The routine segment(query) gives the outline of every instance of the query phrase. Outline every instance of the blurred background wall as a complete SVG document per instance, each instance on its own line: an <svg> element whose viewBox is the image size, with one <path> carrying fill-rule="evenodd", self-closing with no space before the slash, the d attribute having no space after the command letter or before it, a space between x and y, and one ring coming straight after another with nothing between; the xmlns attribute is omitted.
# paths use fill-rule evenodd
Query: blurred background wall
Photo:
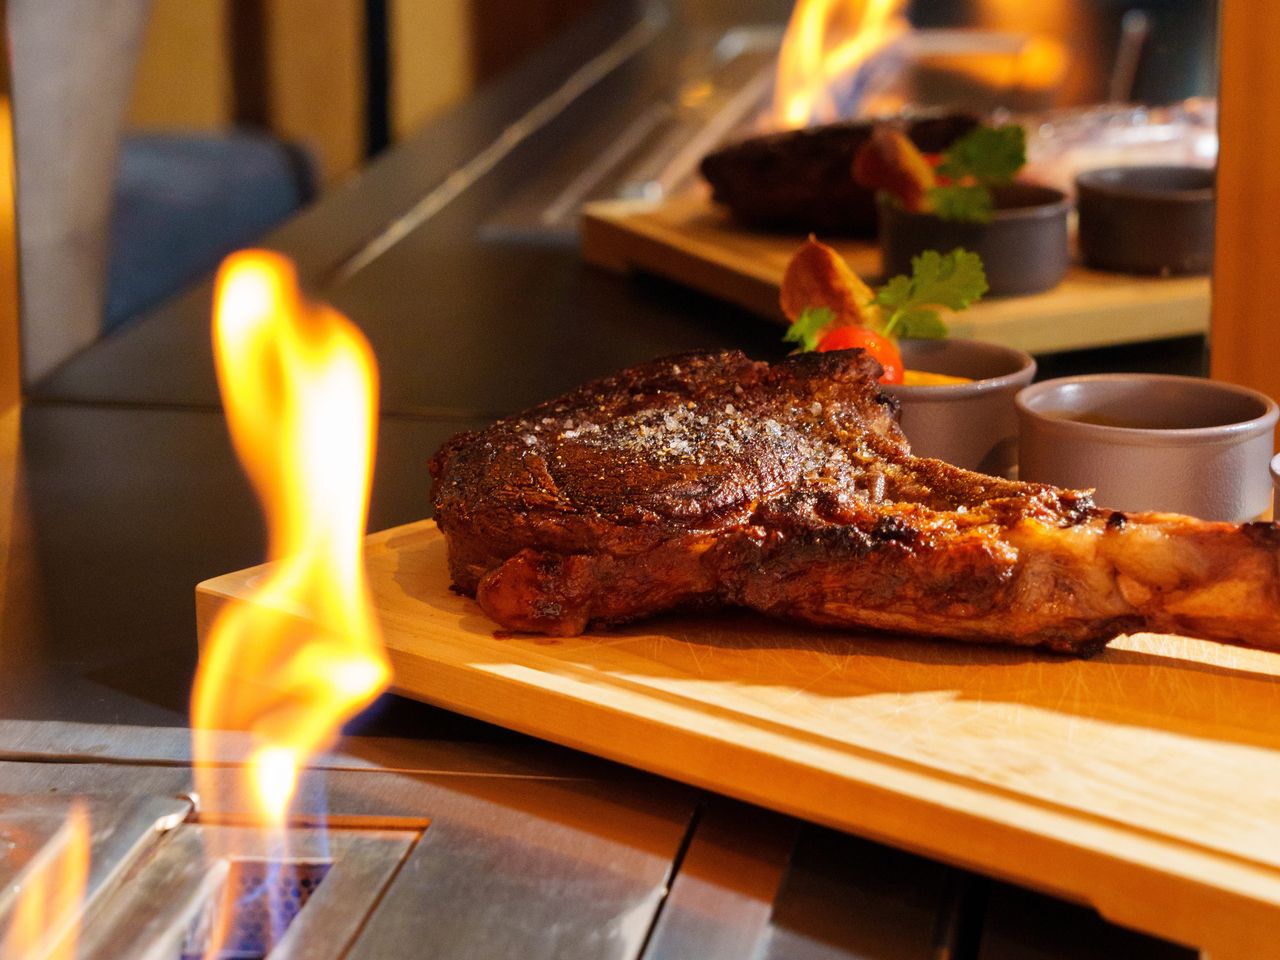
<svg viewBox="0 0 1280 960"><path fill-rule="evenodd" d="M129 116L130 125L146 128L219 129L231 122L233 104L230 66L231 48L223 39L228 28L228 1L224 0L153 0L150 21L145 34Z"/></svg>
<svg viewBox="0 0 1280 960"><path fill-rule="evenodd" d="M330 183L356 168L365 156L368 97L365 66L380 31L385 38L389 89L373 95L384 98L391 140L402 138L463 98L476 84L510 66L593 5L595 0L228 0L154 0L128 119L132 128L142 130L220 130L232 125L257 126L310 147L319 161L322 181Z"/></svg>
<svg viewBox="0 0 1280 960"><path fill-rule="evenodd" d="M219 130L234 125L257 128L306 145L318 160L321 183L330 184L356 168L367 154L412 132L542 44L600 0L154 0L129 117L133 129ZM1064 41L1072 55L1068 102L1098 100L1124 12L1135 7L1152 13L1155 29L1144 57L1161 61L1159 70L1144 70L1135 95L1153 103L1212 91L1215 75L1216 3L1211 0L912 0L908 13L917 26L975 26L1052 35ZM683 15L695 21L701 8L748 7L741 15L748 18L758 5L696 0L682 4ZM369 77L385 79L384 89L370 89ZM787 2L768 5L785 13Z"/></svg>

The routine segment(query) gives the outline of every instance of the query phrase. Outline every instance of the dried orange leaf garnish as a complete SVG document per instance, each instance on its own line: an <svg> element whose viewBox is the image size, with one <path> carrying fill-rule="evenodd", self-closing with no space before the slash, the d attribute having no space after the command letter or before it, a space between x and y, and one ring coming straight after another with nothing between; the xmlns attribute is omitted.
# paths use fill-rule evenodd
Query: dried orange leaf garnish
<svg viewBox="0 0 1280 960"><path fill-rule="evenodd" d="M810 236L789 263L782 280L780 302L784 315L794 323L807 308L826 308L832 311L834 326L872 325L874 307L870 306L876 295L849 267L835 250Z"/></svg>
<svg viewBox="0 0 1280 960"><path fill-rule="evenodd" d="M913 212L927 212L930 208L929 194L938 184L937 176L926 158L904 133L892 127L878 126L856 153L853 165L853 177L859 184L873 190L883 190L896 198L906 210Z"/></svg>

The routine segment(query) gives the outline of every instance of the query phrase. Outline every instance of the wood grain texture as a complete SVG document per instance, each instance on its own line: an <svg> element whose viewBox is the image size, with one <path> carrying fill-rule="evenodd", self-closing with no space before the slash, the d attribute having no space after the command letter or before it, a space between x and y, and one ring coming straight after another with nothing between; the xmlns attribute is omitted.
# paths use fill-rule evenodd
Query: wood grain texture
<svg viewBox="0 0 1280 960"><path fill-rule="evenodd" d="M1255 956L1264 933L1280 913L1280 655L1167 636L1122 637L1093 661L1065 660L1028 652L804 629L743 613L655 620L622 630L566 639L498 635L473 601L449 591L443 538L428 520L369 537L366 564L400 693L736 797L1087 903L1113 921L1191 945L1214 947L1215 956ZM206 581L196 591L201 636L225 600L245 596L261 567Z"/></svg>
<svg viewBox="0 0 1280 960"><path fill-rule="evenodd" d="M1221 66L1219 102L1220 151L1218 165L1211 368L1212 377L1255 388L1271 396L1280 396L1280 323L1276 316L1273 274L1269 266L1280 256L1280 178L1275 177L1270 160L1280 148L1280 112L1274 108L1280 96L1280 62L1274 55L1274 40L1280 30L1280 6L1265 0L1223 0L1221 16Z"/></svg>
<svg viewBox="0 0 1280 960"><path fill-rule="evenodd" d="M689 195L657 204L609 201L588 206L582 227L582 254L589 262L618 272L636 269L667 277L781 322L777 293L786 264L803 237L758 232L737 226L702 195ZM1208 330L1210 286L1208 277L1146 278L1073 267L1064 282L1052 291L1031 296L996 298L981 302L950 321L953 336L977 338L1040 353L1048 353L1204 333ZM879 252L873 243L862 241L833 242L857 273L868 278L880 274Z"/></svg>

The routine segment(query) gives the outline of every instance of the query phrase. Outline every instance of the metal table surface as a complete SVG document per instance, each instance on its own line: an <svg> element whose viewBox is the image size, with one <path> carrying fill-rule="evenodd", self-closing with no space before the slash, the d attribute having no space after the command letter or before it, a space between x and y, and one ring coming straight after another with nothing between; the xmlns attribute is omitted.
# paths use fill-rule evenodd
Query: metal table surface
<svg viewBox="0 0 1280 960"><path fill-rule="evenodd" d="M671 10L619 0L608 4L517 69L314 205L269 238L268 245L293 255L310 289L347 313L369 334L382 370L382 414L370 518L374 530L428 514L426 459L446 437L630 363L687 348L733 346L765 359L784 353L777 329L737 309L653 279L616 277L585 267L567 244L490 229L527 174L570 157L579 132L666 82L689 31L754 20L778 21L788 3L691 0ZM437 746L436 769L486 779L484 815L458 875L481 878L417 921L437 923L432 955L486 958L518 949L530 956L705 957L996 957L1185 956L1185 951L1116 930L1085 909L712 797L400 698L386 697L351 727L360 734L404 736ZM20 520L8 588L19 600L4 627L5 666L0 685L0 791L33 776L67 791L111 773L81 759L57 763L62 740L15 752L13 731L32 721L114 726L114 748L157 728L183 728L195 650L193 586L199 580L261 560L262 520L232 455L218 405L209 347L207 282L78 355L30 391L22 413L17 509ZM590 811L623 848L642 808L664 822L663 870L621 853L613 870L618 938L583 934L603 922L598 883L580 879L569 856L538 861L536 878L509 839L529 799L524 781L501 775L514 763L552 780L580 776L590 787L567 787L556 802ZM1112 367L1199 370L1203 345L1181 342L1048 360L1054 372ZM134 757L163 785L183 779L170 758ZM599 843L588 829L570 847Z"/></svg>

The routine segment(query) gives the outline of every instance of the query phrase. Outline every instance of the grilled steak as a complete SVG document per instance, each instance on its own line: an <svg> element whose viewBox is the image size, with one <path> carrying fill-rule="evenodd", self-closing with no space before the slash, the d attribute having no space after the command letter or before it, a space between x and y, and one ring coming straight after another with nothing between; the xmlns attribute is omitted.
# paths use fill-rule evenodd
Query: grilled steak
<svg viewBox="0 0 1280 960"><path fill-rule="evenodd" d="M871 136L872 122L845 122L754 137L721 148L703 158L700 171L713 188L713 199L727 206L736 219L752 227L872 237L877 226L873 192L853 181L852 168L855 152ZM915 119L908 124L908 135L923 152L940 152L978 123L973 116L953 114Z"/></svg>
<svg viewBox="0 0 1280 960"><path fill-rule="evenodd" d="M1146 629L1280 648L1280 529L1275 524L1217 524L1171 514L1126 514L1096 508L1088 493L994 478L912 455L896 423L894 402L875 386L880 367L860 350L797 355L773 365L751 361L738 352L691 354L652 362L594 382L477 433L458 434L431 461L436 518L446 537L452 581L502 627L561 635L577 634L591 622L620 623L670 609L736 605L817 625L872 628L972 641L1011 643L1087 654L1121 632Z"/></svg>

